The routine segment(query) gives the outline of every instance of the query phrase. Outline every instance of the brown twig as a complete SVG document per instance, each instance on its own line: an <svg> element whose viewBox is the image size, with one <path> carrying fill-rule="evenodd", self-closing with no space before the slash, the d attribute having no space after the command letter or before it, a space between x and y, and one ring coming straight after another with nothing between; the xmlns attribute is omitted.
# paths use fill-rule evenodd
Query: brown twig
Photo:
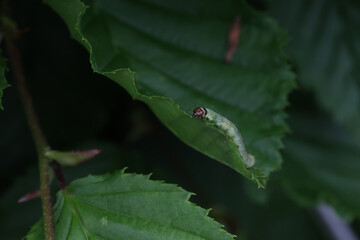
<svg viewBox="0 0 360 240"><path fill-rule="evenodd" d="M49 168L49 159L43 153L49 149L49 147L40 127L38 120L33 107L32 100L27 88L19 51L16 45L14 38L17 34L10 28L6 29L4 25L4 30L7 48L14 78L17 84L22 102L26 115L27 120L36 145L39 161L40 181L41 187L40 185L44 223L45 240L54 240L54 232L52 216L52 211L50 191Z"/></svg>

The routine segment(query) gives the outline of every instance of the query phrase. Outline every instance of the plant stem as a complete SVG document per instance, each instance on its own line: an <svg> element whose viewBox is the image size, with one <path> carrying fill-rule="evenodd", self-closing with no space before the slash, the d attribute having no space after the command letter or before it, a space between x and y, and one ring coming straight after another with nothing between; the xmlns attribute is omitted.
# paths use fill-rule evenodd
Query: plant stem
<svg viewBox="0 0 360 240"><path fill-rule="evenodd" d="M61 190L65 190L67 186L65 178L63 174L62 169L60 164L54 160L51 163L53 171L54 171L55 175L61 189Z"/></svg>
<svg viewBox="0 0 360 240"><path fill-rule="evenodd" d="M50 149L40 127L38 120L33 107L32 100L27 88L24 74L19 52L14 40L10 34L6 34L6 39L7 47L10 60L12 67L12 71L18 87L22 102L26 115L29 126L36 145L39 161L40 180L40 184L42 204L44 223L44 231L46 240L54 240L54 233L52 217L52 211L50 191L49 168L49 159L45 157L44 152Z"/></svg>

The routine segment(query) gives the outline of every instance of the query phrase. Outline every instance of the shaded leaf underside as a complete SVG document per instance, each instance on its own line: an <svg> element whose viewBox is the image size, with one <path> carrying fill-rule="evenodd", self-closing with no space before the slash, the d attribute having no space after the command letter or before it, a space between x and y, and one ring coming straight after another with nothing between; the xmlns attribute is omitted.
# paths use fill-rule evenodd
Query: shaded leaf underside
<svg viewBox="0 0 360 240"><path fill-rule="evenodd" d="M55 233L56 239L139 239L162 239L166 240L175 239L233 239L233 236L221 229L221 225L207 216L208 211L196 206L188 201L191 194L174 185L161 183L163 182L148 180L149 176L129 174L125 174L121 171L111 175L91 176L74 181L66 190L58 192L54 213ZM28 234L27 239L32 240L44 239L42 221L39 221Z"/></svg>
<svg viewBox="0 0 360 240"><path fill-rule="evenodd" d="M123 86L134 98L147 103L160 120L178 137L190 146L231 167L245 176L263 185L265 179L260 179L263 175L259 168L267 175L281 165L281 157L278 151L282 146L280 138L287 129L283 119L287 93L294 87L293 75L288 69L281 51L287 36L271 19L257 13L244 3L236 3L232 1L217 2L199 1L150 1L113 1L109 0L90 2L85 2L90 6L87 10L79 1L47 1L62 17L67 24L73 37L83 44L90 51L93 70L103 74ZM244 138L248 152L256 157L255 168L248 172L238 153L234 142L218 130L202 121L193 118L189 115L196 106L208 107L229 118L239 129ZM241 15L242 23L239 46L231 64L225 64L223 59L226 51L227 34L236 15Z"/></svg>

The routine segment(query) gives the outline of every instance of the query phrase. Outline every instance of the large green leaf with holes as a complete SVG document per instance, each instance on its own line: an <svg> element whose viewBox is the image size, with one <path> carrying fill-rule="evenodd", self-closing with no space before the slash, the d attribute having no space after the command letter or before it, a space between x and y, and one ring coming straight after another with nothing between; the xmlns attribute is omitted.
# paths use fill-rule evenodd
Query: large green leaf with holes
<svg viewBox="0 0 360 240"><path fill-rule="evenodd" d="M7 70L6 61L2 56L2 52L0 48L0 109L3 109L2 100L3 94L3 90L9 86L9 85L6 80L5 75L5 71Z"/></svg>
<svg viewBox="0 0 360 240"><path fill-rule="evenodd" d="M91 176L76 180L65 190L60 191L57 195L57 200L54 208L55 238L59 240L66 239L130 239L135 240L152 239L156 240L181 239L207 239L220 240L233 239L234 236L221 229L221 225L207 216L208 211L196 206L188 201L190 193L174 185L156 181L149 180L149 176L130 174L126 174L122 171L112 174L97 176ZM27 235L28 240L39 240L44 238L42 221L38 221Z"/></svg>
<svg viewBox="0 0 360 240"><path fill-rule="evenodd" d="M284 119L284 108L287 103L287 94L295 85L293 75L289 70L281 49L287 39L286 33L271 19L255 11L243 1L171 1L148 0L144 1L116 0L86 1L85 4L77 0L45 0L64 20L73 37L85 46L90 52L90 61L95 72L105 75L125 88L133 98L145 102L162 122L178 137L187 144L207 155L229 166L260 185L264 185L266 176L272 171L279 168L282 160L278 150L282 147L281 138L287 129ZM208 107L231 120L239 129L244 139L247 150L257 158L254 168L246 169L234 142L222 132L203 120L195 119L190 115L196 106ZM230 64L225 64L224 57L227 50L227 35L236 16L242 16L241 33L238 48Z"/></svg>
<svg viewBox="0 0 360 240"><path fill-rule="evenodd" d="M341 1L332 0L328 1L324 0L315 1L309 0L297 0L293 1L281 0L268 1L270 12L290 33L292 38L286 50L296 66L299 72L299 80L305 88L313 90L320 104L333 115L338 122L344 125L360 144L360 70L359 66L360 60L360 30L359 26L360 20L360 1L353 1L349 0Z"/></svg>

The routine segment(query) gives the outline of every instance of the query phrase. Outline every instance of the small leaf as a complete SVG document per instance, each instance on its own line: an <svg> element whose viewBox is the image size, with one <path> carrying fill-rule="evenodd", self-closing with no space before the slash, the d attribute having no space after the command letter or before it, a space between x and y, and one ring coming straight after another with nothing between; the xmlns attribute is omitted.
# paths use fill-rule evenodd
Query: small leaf
<svg viewBox="0 0 360 240"><path fill-rule="evenodd" d="M270 172L280 167L281 157L278 150L283 146L280 140L287 129L284 119L284 108L287 104L286 95L295 87L294 76L290 71L281 50L287 38L286 33L277 26L272 20L250 8L245 2L223 1L211 1L204 3L189 1L180 3L164 1L119 1L115 0L91 1L87 7L79 0L51 1L45 0L64 20L72 36L89 50L91 63L94 71L104 75L113 80L126 89L133 98L145 102L162 122L179 138L190 146L230 167L262 186ZM200 120L191 117L192 110L197 106L208 107L232 121L241 132L247 149L256 159L255 168L247 170L238 152L236 144L222 132ZM242 20L241 36L230 65L225 63L224 56L227 50L228 33L236 16L240 16Z"/></svg>
<svg viewBox="0 0 360 240"><path fill-rule="evenodd" d="M0 109L3 109L2 100L3 94L3 90L8 87L10 86L7 82L5 76L5 71L7 70L6 61L2 56L2 52L0 48Z"/></svg>
<svg viewBox="0 0 360 240"><path fill-rule="evenodd" d="M149 176L130 174L126 174L122 171L117 173L100 176L91 176L76 180L66 190L58 192L54 212L55 234L56 239L129 239L135 240L152 239L212 239L216 240L225 239L234 239L232 235L221 229L221 225L207 216L208 211L196 206L188 201L191 194L176 186L158 181L149 180ZM40 221L32 227L27 236L27 240L44 239L42 221Z"/></svg>
<svg viewBox="0 0 360 240"><path fill-rule="evenodd" d="M18 203L21 203L29 201L36 198L40 198L41 196L41 194L40 189L36 189L38 190L35 190L31 192L28 193L22 197L18 200Z"/></svg>
<svg viewBox="0 0 360 240"><path fill-rule="evenodd" d="M45 152L45 156L53 160L55 160L60 164L66 166L74 166L78 164L88 160L94 157L101 152L100 150L96 149L91 149L91 150L71 151L56 151L52 150L48 151Z"/></svg>

